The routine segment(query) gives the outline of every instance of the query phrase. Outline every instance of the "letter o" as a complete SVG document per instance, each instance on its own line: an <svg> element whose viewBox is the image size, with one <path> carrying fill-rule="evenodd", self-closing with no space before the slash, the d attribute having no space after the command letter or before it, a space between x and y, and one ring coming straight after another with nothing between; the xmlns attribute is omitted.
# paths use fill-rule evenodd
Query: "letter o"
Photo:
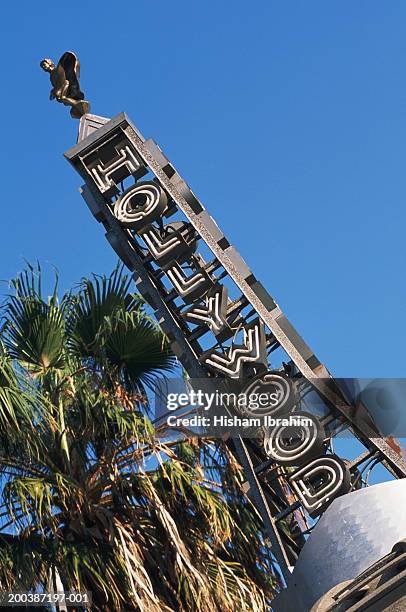
<svg viewBox="0 0 406 612"><path fill-rule="evenodd" d="M238 408L250 416L273 416L290 411L297 402L297 400L293 381L284 372L276 371L269 371L256 376L250 380L242 389L240 396L246 395L247 400L245 405ZM262 403L257 407L250 407L249 397L252 395L266 394L269 396L276 395L277 399L276 403L270 403L264 406Z"/></svg>
<svg viewBox="0 0 406 612"><path fill-rule="evenodd" d="M113 214L123 226L132 228L138 231L160 217L166 209L168 199L166 194L158 184L152 181L144 181L136 184L127 189L114 204Z"/></svg>
<svg viewBox="0 0 406 612"><path fill-rule="evenodd" d="M309 412L295 412L290 415L292 418L299 419L303 422L297 425L278 425L271 429L265 437L264 442L265 451L269 457L282 465L291 466L299 466L316 457L323 453L323 443L325 435L324 429L317 418Z"/></svg>

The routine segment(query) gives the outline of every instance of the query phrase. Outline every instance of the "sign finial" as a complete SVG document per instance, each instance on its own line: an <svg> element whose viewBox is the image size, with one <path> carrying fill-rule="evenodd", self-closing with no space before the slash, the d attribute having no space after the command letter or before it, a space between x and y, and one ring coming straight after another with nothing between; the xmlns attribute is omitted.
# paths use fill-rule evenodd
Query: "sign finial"
<svg viewBox="0 0 406 612"><path fill-rule="evenodd" d="M52 87L50 94L50 100L56 99L59 102L67 106L71 106L70 116L80 119L84 115L90 111L90 103L84 99L84 94L81 90L79 81L80 75L80 63L76 55L72 52L67 51L63 54L56 67L52 60L48 58L43 59L40 63L41 68L50 74L50 79Z"/></svg>

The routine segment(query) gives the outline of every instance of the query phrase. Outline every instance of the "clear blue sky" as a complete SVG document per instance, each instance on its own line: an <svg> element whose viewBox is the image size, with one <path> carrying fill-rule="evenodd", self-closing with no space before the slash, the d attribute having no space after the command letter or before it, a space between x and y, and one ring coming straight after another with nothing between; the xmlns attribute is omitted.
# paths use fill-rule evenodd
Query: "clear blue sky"
<svg viewBox="0 0 406 612"><path fill-rule="evenodd" d="M53 3L15 1L2 5L2 203L0 253L0 279L10 278L23 267L23 258L56 265L66 288L90 272L109 272L117 259L77 192L81 181L61 155L76 141L76 124L62 105L48 102L49 79L38 67L43 56L57 59L68 48L78 53L82 64L82 85L95 113L111 117L124 109L143 133L158 142L283 309L322 361L338 376L405 376L405 309L406 89L406 5L404 1L312 2L239 1L109 2Z"/></svg>

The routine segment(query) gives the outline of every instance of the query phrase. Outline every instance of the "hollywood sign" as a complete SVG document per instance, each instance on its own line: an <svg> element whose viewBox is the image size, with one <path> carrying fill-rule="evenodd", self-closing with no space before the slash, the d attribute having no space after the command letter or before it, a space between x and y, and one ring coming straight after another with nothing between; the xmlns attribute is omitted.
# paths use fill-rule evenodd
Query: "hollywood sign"
<svg viewBox="0 0 406 612"><path fill-rule="evenodd" d="M173 351L191 378L229 379L240 386L241 393L278 392L281 401L261 413L274 415L289 412L297 402L295 377L300 374L317 388L335 415L345 420L366 447L366 453L378 452L384 463L397 475L405 475L405 467L384 440L374 440L365 423L351 423L348 405L334 386L322 382L332 380L328 372L305 343L233 246L229 242L202 204L153 140L146 140L123 113L110 121L90 115L82 117L78 144L65 154L83 179L82 195L95 218L105 226L107 239L120 258L133 273L139 290L154 309L164 331L170 339ZM299 503L313 518L322 513L335 497L351 490L351 466L335 454L327 454L324 441L327 435L320 420L310 413L305 414L311 420L292 438L283 426L269 431L261 443L268 459L288 468L283 478ZM269 355L281 348L294 365L290 368L269 368Z"/></svg>

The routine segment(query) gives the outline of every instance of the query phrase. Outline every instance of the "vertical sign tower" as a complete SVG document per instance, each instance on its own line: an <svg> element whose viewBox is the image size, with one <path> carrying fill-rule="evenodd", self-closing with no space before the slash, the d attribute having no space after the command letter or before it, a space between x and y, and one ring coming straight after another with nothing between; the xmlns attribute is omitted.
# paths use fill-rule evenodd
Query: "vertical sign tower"
<svg viewBox="0 0 406 612"><path fill-rule="evenodd" d="M107 240L134 277L138 290L151 305L179 361L191 379L205 380L214 387L228 381L242 393L274 391L279 399L277 403L262 410L262 415L280 416L292 412L309 418L292 438L281 425L250 438L232 437L230 443L245 472L248 492L261 515L275 555L293 601L301 585L292 584L291 572L298 559L316 518L320 517L334 500L351 498L355 503L363 482L361 476L366 466L380 464L387 469L388 478L405 478L406 466L395 445L381 436L363 406L354 409L335 380L294 328L274 299L263 286L153 139L145 139L123 112L111 120L89 114L89 106L80 90L78 62L73 54L63 54L57 68L46 59L41 66L50 73L54 96L59 102L72 107L71 114L80 118L78 143L64 155L83 179L81 194L95 219L103 225ZM350 462L332 452L332 438L344 429L363 446L362 453ZM327 577L318 588L302 596L309 601L305 610L332 584L333 576ZM317 541L315 532L305 547L310 550L311 539ZM295 606L285 598L284 609Z"/></svg>

